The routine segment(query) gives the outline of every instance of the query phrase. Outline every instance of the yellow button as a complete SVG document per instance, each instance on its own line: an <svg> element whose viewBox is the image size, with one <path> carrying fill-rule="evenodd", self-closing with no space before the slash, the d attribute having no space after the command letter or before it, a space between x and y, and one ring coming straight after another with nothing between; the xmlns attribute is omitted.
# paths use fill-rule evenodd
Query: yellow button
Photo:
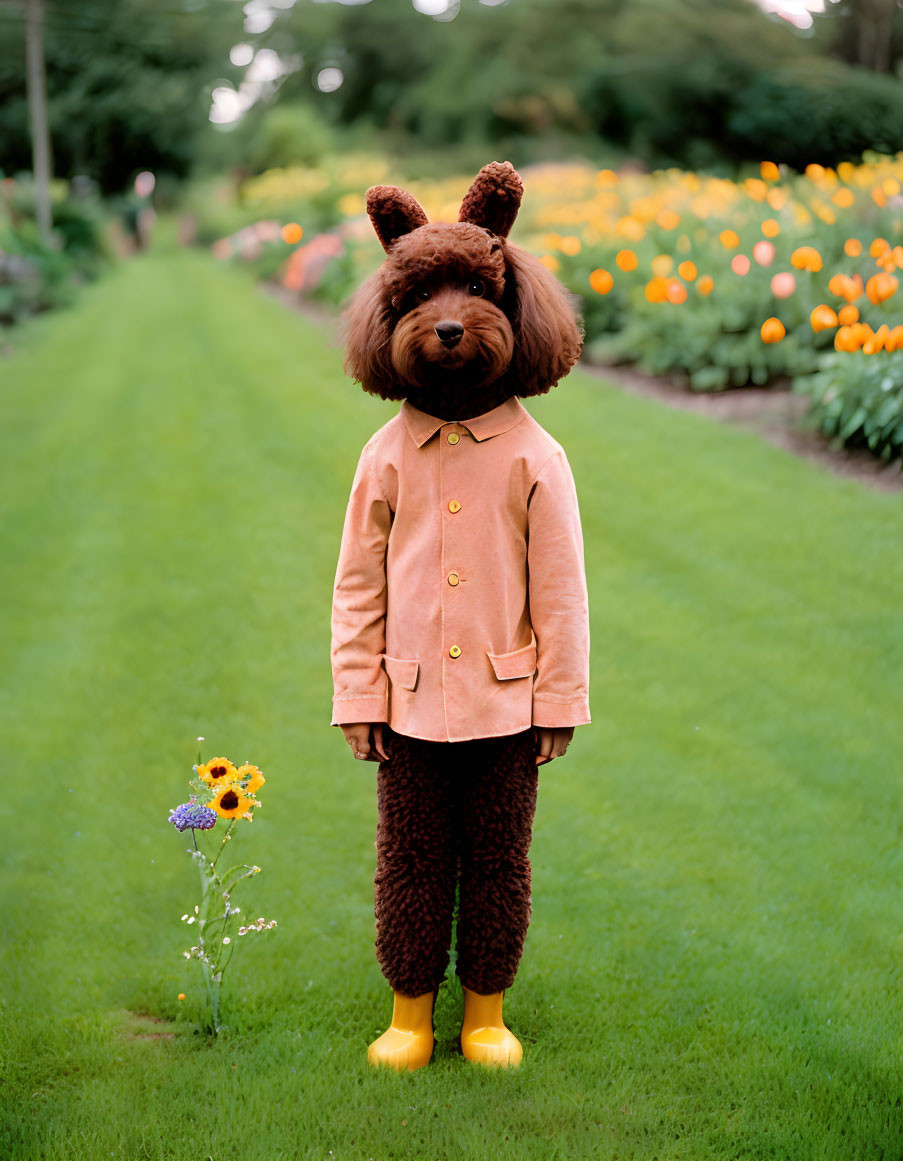
<svg viewBox="0 0 903 1161"><path fill-rule="evenodd" d="M451 445L455 445L459 442L460 438L459 434L455 432L450 432L447 437L447 442Z"/></svg>
<svg viewBox="0 0 903 1161"><path fill-rule="evenodd" d="M449 656L452 658L456 658L460 656L462 651L459 646L453 645L449 650Z"/></svg>
<svg viewBox="0 0 903 1161"><path fill-rule="evenodd" d="M452 572L448 574L447 580L449 585L453 587L458 585L460 580L459 576L456 572Z"/></svg>
<svg viewBox="0 0 903 1161"><path fill-rule="evenodd" d="M461 504L456 500L451 500L448 505L449 512L456 513L461 509Z"/></svg>

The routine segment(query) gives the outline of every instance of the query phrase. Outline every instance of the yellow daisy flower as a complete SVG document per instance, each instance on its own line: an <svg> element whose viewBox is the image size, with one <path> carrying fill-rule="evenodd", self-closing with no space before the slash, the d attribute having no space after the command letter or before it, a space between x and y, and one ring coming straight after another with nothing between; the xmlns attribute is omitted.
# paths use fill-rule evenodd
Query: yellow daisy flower
<svg viewBox="0 0 903 1161"><path fill-rule="evenodd" d="M222 783L235 781L237 776L236 768L227 758L219 757L197 767L197 772L200 778L214 788Z"/></svg>
<svg viewBox="0 0 903 1161"><path fill-rule="evenodd" d="M257 799L246 792L239 783L229 782L217 786L213 799L205 805L216 811L219 816L225 818L245 818L252 819L252 808L260 805Z"/></svg>
<svg viewBox="0 0 903 1161"><path fill-rule="evenodd" d="M244 790L247 794L254 794L266 781L264 776L257 766L250 764L246 764L237 769L236 775L236 779L242 782Z"/></svg>

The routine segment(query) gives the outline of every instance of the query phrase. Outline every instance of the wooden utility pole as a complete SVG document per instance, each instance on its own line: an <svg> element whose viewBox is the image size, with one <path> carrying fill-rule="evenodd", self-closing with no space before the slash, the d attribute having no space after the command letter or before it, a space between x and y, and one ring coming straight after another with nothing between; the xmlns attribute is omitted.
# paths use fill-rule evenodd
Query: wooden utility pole
<svg viewBox="0 0 903 1161"><path fill-rule="evenodd" d="M33 152L33 171L35 195L35 214L40 238L45 245L50 246L52 225L50 196L51 158L49 130L48 126L44 50L44 0L26 0L26 82Z"/></svg>

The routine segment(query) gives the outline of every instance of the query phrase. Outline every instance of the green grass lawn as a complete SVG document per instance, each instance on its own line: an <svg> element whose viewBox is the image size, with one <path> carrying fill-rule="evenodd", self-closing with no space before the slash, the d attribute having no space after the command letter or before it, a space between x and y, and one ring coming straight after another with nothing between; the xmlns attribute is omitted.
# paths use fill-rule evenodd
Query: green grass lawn
<svg viewBox="0 0 903 1161"><path fill-rule="evenodd" d="M529 408L567 448L581 495L592 606L594 725L579 731L567 758L542 771L534 843L534 917L520 973L505 1009L526 1050L522 1069L497 1075L472 1068L456 1049L461 994L453 982L440 992L434 1064L411 1076L370 1072L364 1053L392 1006L373 954L374 766L354 763L330 721L329 604L344 507L361 444L394 410L351 385L320 331L201 256L185 254L137 258L82 294L76 307L15 332L16 354L0 363L0 731L7 789L0 801L2 862L2 1157L17 1161L105 1159L450 1159L899 1159L903 1153L903 938L901 812L903 624L903 501L830 477L747 434L623 394L579 373ZM267 772L261 813L232 846L264 873L245 886L247 911L279 919L277 931L242 945L227 977L226 1033L214 1044L192 1032L202 985L178 917L198 901L194 869L166 815L183 797L200 734L205 755L255 761Z"/></svg>

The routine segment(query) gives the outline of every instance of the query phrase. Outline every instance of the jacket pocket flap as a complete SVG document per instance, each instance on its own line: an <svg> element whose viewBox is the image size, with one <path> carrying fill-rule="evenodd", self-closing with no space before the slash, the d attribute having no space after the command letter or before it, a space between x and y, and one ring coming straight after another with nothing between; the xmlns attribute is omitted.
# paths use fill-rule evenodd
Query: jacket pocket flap
<svg viewBox="0 0 903 1161"><path fill-rule="evenodd" d="M487 654L493 667L496 677L500 680L506 680L533 676L536 670L537 654L536 642L534 637L530 644L515 651L499 655Z"/></svg>
<svg viewBox="0 0 903 1161"><path fill-rule="evenodd" d="M386 672L392 684L411 691L415 690L419 674L419 662L415 660L403 660L394 658L383 654L383 660Z"/></svg>

